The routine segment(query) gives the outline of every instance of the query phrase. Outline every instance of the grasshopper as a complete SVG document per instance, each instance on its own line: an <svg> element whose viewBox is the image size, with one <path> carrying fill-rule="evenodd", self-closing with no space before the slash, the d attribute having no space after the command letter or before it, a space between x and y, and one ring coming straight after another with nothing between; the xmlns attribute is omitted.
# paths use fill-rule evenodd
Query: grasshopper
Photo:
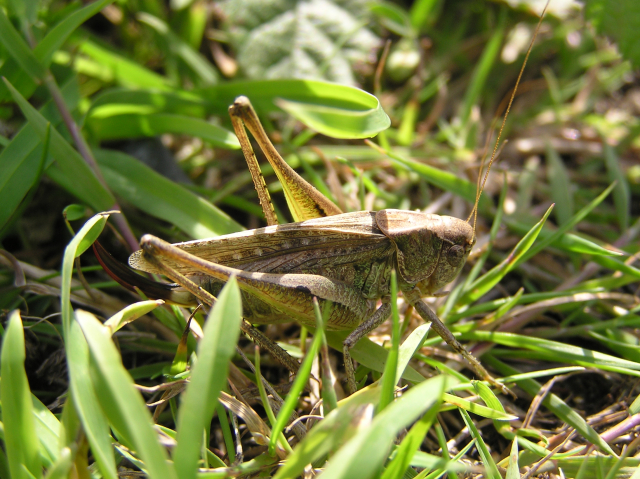
<svg viewBox="0 0 640 479"><path fill-rule="evenodd" d="M248 99L240 96L229 109L233 125L249 167L269 226L210 239L171 244L151 235L142 236L141 249L130 257L129 263L134 269L166 275L182 287L156 295L182 305L193 305L200 301L212 305L223 284L234 275L242 291L243 315L249 323L273 323L294 320L304 326L315 328L315 320L312 301L315 296L322 306L330 302L330 313L326 321L326 329L352 331L344 342L343 349L349 393L356 391L355 372L350 350L362 337L376 328L390 316L391 271L396 268L399 289L414 308L456 352L464 356L477 375L504 391L505 387L492 378L480 362L461 345L422 298L434 294L458 275L475 243L475 229L466 221L453 217L390 209L374 212L366 211L345 213L301 177L284 161L270 141ZM279 226L265 181L245 130L245 125L258 142L283 185L288 204L297 222ZM376 308L378 299L383 303Z"/></svg>
<svg viewBox="0 0 640 479"><path fill-rule="evenodd" d="M422 298L433 295L458 275L476 241L475 227L478 202L498 146L499 136L482 184L479 177L476 200L472 213L466 221L453 217L399 210L365 211L345 213L294 171L282 158L269 139L248 99L241 95L229 108L232 123L253 179L268 227L202 240L171 244L151 235L142 236L140 249L128 259L134 269L164 275L176 282L159 293L157 288L150 294L184 305L194 305L201 302L211 305L225 282L235 275L242 292L243 314L249 323L258 324L295 321L313 329L316 322L312 302L316 297L321 306L329 306L326 329L351 331L343 345L348 392L356 392L355 371L349 350L364 336L375 329L390 316L391 271L396 269L399 288L405 299L436 331L452 349L463 356L476 374L503 392L511 392L491 376L478 360L461 345ZM244 127L254 136L283 186L288 205L296 223L280 225L256 157ZM292 369L296 367L284 352L246 323L244 331L266 346ZM143 278L132 273L136 280L129 275L122 283L140 284ZM511 100L520 80L519 76ZM473 226L468 222L473 217Z"/></svg>

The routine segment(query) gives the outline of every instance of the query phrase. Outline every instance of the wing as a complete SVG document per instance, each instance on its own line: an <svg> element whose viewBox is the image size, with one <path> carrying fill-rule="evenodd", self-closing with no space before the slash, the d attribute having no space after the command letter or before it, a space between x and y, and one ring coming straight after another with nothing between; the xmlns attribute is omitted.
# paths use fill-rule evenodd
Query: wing
<svg viewBox="0 0 640 479"><path fill-rule="evenodd" d="M179 248L208 261L249 271L283 273L310 272L330 266L353 264L381 256L387 256L390 249L390 241L376 225L375 212L354 212L295 223L267 227L218 237L210 239L174 244ZM144 258L141 250L129 257L129 263L133 268L153 273L159 273L152 264ZM166 265L184 274L198 274L197 270L170 260L163 260Z"/></svg>

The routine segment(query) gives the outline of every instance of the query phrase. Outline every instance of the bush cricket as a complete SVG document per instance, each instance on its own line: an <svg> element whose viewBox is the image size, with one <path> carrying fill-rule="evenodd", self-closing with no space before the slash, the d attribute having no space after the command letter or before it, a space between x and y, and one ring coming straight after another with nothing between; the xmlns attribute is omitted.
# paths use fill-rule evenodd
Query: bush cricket
<svg viewBox="0 0 640 479"><path fill-rule="evenodd" d="M229 108L232 123L253 179L268 226L215 238L172 244L150 235L142 236L140 250L130 257L129 264L135 269L164 275L176 282L176 286L141 287L149 296L160 297L181 305L212 304L223 285L231 276L235 276L242 291L244 317L250 323L296 322L314 329L315 321L312 301L315 296L322 306L329 305L330 311L326 324L326 329L351 331L343 344L348 393L356 392L355 372L350 350L361 338L376 328L390 316L391 308L389 301L391 272L396 269L399 289L408 303L428 322L452 349L464 357L476 375L504 392L511 392L491 376L478 360L461 345L422 298L434 294L459 274L476 240L475 226L478 202L498 148L501 134L530 51L535 39L534 35L511 98L483 180L479 174L476 202L467 221L452 217L398 210L365 211L345 213L301 177L284 161L267 136L248 99L241 96ZM249 130L273 167L282 186L295 223L279 225L272 202L245 128ZM293 360L257 330L245 323L245 331L295 370ZM120 271L116 275L120 284L139 285L145 281L140 275Z"/></svg>

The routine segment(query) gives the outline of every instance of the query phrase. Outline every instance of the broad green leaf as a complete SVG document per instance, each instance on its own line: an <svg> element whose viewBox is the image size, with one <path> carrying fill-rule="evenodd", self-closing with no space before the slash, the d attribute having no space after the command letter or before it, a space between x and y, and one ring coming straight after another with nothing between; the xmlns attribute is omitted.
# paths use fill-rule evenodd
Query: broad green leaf
<svg viewBox="0 0 640 479"><path fill-rule="evenodd" d="M33 408L33 412L35 421L35 430L40 443L40 455L43 461L44 467L50 467L52 463L58 460L60 455L60 446L59 442L60 426L60 422L53 414L37 397L32 394L31 396Z"/></svg>
<svg viewBox="0 0 640 479"><path fill-rule="evenodd" d="M562 225L568 222L574 213L572 187L569 176L564 164L557 151L547 141L546 145L547 173L547 178L551 188L551 195L552 199L556 205L556 218L559 225Z"/></svg>
<svg viewBox="0 0 640 479"><path fill-rule="evenodd" d="M345 84L355 84L353 68L356 63L367 62L370 54L380 43L380 39L366 27L370 20L365 3L351 0L347 1L313 0L301 2L282 2L271 0L260 2L245 0L228 0L221 5L226 15L225 25L232 44L237 52L237 61L246 77L254 79L300 78L325 79Z"/></svg>
<svg viewBox="0 0 640 479"><path fill-rule="evenodd" d="M235 135L230 131L201 119L181 115L158 113L144 113L140 114L132 113L115 114L107 116L95 116L98 112L94 109L94 114L87 119L87 127L95 137L96 141L104 141L131 138L159 136L166 133L183 134L200 138L211 143L212 145L224 148L239 149L240 145Z"/></svg>
<svg viewBox="0 0 640 479"><path fill-rule="evenodd" d="M114 429L118 431L135 449L136 454L144 463L144 469L150 479L173 479L177 478L173 464L169 463L165 449L161 446L149 411L143 399L121 361L121 357L115 345L112 341L110 331L101 324L95 316L79 309L75 315L88 344L90 355L89 369L91 382L103 412Z"/></svg>
<svg viewBox="0 0 640 479"><path fill-rule="evenodd" d="M18 311L12 311L2 344L0 371L2 380L0 390L0 399L2 406L2 418L4 429L4 442L8 459L12 479L27 479L31 477L37 478L41 477L41 464L39 450L39 443L36 431L29 385L24 366L26 354L22 321Z"/></svg>
<svg viewBox="0 0 640 479"><path fill-rule="evenodd" d="M81 155L60 135L55 128L51 128L50 150L57 163L48 168L47 174L60 183L71 193L97 211L109 210L115 203L115 199L111 194L100 182L95 174L85 162ZM47 120L25 100L13 86L5 80L5 83L11 92L14 99L35 130L39 137L44 140L47 130Z"/></svg>
<svg viewBox="0 0 640 479"><path fill-rule="evenodd" d="M97 149L95 155L108 185L120 197L144 211L152 215L170 222L194 238L199 239L241 231L242 227L217 208L180 185L165 178L129 155L111 150Z"/></svg>
<svg viewBox="0 0 640 479"><path fill-rule="evenodd" d="M241 295L236 281L233 277L224 287L209 315L204 327L204 336L198 344L197 355L198 359L192 369L190 381L182 399L177 421L177 445L174 450L173 454L177 475L182 479L195 479L198 468L198 461L204 432L209 430L219 394L226 384L229 362L234 353L239 335L242 310Z"/></svg>
<svg viewBox="0 0 640 479"><path fill-rule="evenodd" d="M311 128L325 135L337 138L368 138L389 127L390 121L376 97L362 90L349 86L313 80L266 80L254 81L231 82L191 91L130 90L120 89L111 90L97 97L89 114L89 126L93 116L105 117L116 114L173 113L203 118L211 114L227 116L228 108L238 96L243 95L248 97L260 115L283 109Z"/></svg>
<svg viewBox="0 0 640 479"><path fill-rule="evenodd" d="M219 111L227 111L228 107L238 95L243 95L248 97L259 114L277 110L276 104L311 128L322 134L337 138L364 138L371 137L389 127L390 121L376 97L362 90L350 86L314 80L266 80L260 81L228 83L193 92Z"/></svg>

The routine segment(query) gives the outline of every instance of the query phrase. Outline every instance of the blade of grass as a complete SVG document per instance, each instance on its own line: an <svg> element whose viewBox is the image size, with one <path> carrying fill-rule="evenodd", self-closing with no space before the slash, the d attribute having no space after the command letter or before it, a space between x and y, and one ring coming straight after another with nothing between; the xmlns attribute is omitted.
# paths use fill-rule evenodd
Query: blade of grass
<svg viewBox="0 0 640 479"><path fill-rule="evenodd" d="M583 418L556 395L552 393L546 395L541 403L560 419L576 429L583 437L603 451L614 456L616 455L611 448ZM505 375L514 375L519 373L519 371L498 360L490 354L483 355L483 361L498 370ZM531 397L535 397L541 389L541 385L533 379L526 379L517 381L518 386L527 392Z"/></svg>
<svg viewBox="0 0 640 479"><path fill-rule="evenodd" d="M167 454L161 445L149 411L143 399L123 365L118 351L111 338L109 330L102 325L94 315L78 309L75 314L76 320L80 326L88 344L90 355L89 366L91 381L102 410L114 429L126 439L143 462L146 474L153 479L176 479L177 475L173 465L168 460Z"/></svg>
<svg viewBox="0 0 640 479"><path fill-rule="evenodd" d="M558 224L562 225L570 221L571 216L574 214L572 187L568 173L559 155L548 141L545 146L547 163L547 178L551 187L551 195L552 199L557 206L555 214Z"/></svg>
<svg viewBox="0 0 640 479"><path fill-rule="evenodd" d="M117 479L118 475L116 469L112 445L108 424L101 410L94 390L90 380L89 365L89 351L87 343L77 322L73 320L70 299L70 292L74 260L77 256L77 252L86 235L96 236L101 232L109 215L100 214L93 217L87 221L65 249L62 268L61 293L61 307L63 331L69 376L69 387L73 401L72 405L76 409L101 474L108 479Z"/></svg>
<svg viewBox="0 0 640 479"><path fill-rule="evenodd" d="M181 59L197 74L204 85L217 83L219 79L217 71L212 66L209 61L173 32L165 22L154 16L143 12L137 15L138 20L154 29L160 36L164 38L167 46L173 54Z"/></svg>
<svg viewBox="0 0 640 479"><path fill-rule="evenodd" d="M459 409L464 422L469 430L470 434L476 441L476 446L479 453L488 478L493 479L501 479L502 477L482 437L468 413L463 409Z"/></svg>
<svg viewBox="0 0 640 479"><path fill-rule="evenodd" d="M617 183L613 192L613 198L617 217L620 229L623 232L628 230L630 217L631 197L629 184L625 174L621 168L619 159L615 149L609 143L605 138L602 143L604 152L604 157L608 175L610 181Z"/></svg>
<svg viewBox="0 0 640 479"><path fill-rule="evenodd" d="M393 401L395 387L397 383L399 359L400 323L397 302L397 297L398 287L397 283L396 270L392 268L391 275L391 290L390 294L392 326L391 344L385 365L383 374L380 380L382 389L380 400L377 409L378 414Z"/></svg>
<svg viewBox="0 0 640 479"><path fill-rule="evenodd" d="M46 72L45 68L35 56L31 49L23 38L14 27L6 15L4 8L0 12L0 41L6 50L15 60L20 66L26 72L31 76L33 80L40 80L44 79Z"/></svg>
<svg viewBox="0 0 640 479"><path fill-rule="evenodd" d="M107 191L81 156L62 136L55 128L51 128L50 148L52 156L56 159L56 165L49 168L46 172L54 179L62 182L64 187L72 194L97 211L108 210L115 202L114 197ZM14 100L19 106L25 116L36 131L42 141L46 138L48 121L23 98L15 88L5 80L5 84L10 90ZM56 174L52 175L55 170Z"/></svg>
<svg viewBox="0 0 640 479"><path fill-rule="evenodd" d="M199 239L241 231L242 227L223 212L200 197L187 190L182 186L169 180L128 155L111 150L97 149L95 155L108 185L114 192L131 204L152 215L165 220L179 228L194 238Z"/></svg>
<svg viewBox="0 0 640 479"><path fill-rule="evenodd" d="M198 468L198 460L203 431L209 428L220 391L226 383L229 359L233 356L239 335L242 310L240 292L236 281L233 277L224 287L204 326L204 335L198 346L198 360L192 370L190 383L184 395L177 419L177 445L173 454L177 475L182 479L195 478Z"/></svg>
<svg viewBox="0 0 640 479"><path fill-rule="evenodd" d="M333 455L332 459L321 475L334 479L347 478L356 479L373 477L379 474L391 447L399 432L420 417L430 408L436 408L442 399L444 392L455 383L454 379L447 376L441 375L425 381L409 390L377 415L369 426L361 427L353 438L348 441Z"/></svg>
<svg viewBox="0 0 640 479"><path fill-rule="evenodd" d="M117 114L99 117L94 114L88 118L87 127L98 140L105 141L131 138L159 136L166 133L183 134L200 138L218 147L230 149L240 149L239 142L233 133L225 129L201 119L180 115L161 113L131 114Z"/></svg>
<svg viewBox="0 0 640 479"><path fill-rule="evenodd" d="M553 204L546 212L543 217L517 244L507 258L497 265L484 275L473 282L465 293L458 302L459 306L467 305L475 301L481 297L498 283L508 272L512 270L522 257L532 246L553 208Z"/></svg>
<svg viewBox="0 0 640 479"><path fill-rule="evenodd" d="M277 417L276 422L273 426L271 439L269 444L270 449L275 449L275 443L284 429L296 407L301 394L311 374L311 369L314 361L317 356L322 343L324 327L324 318L323 314L329 314L324 312L321 313L318 301L314 298L313 306L316 318L316 331L311 345L297 373L293 384ZM331 308L330 304L326 304L325 308Z"/></svg>
<svg viewBox="0 0 640 479"><path fill-rule="evenodd" d="M2 406L2 418L4 429L4 440L11 477L20 479L32 477L37 478L41 477L42 473L38 439L36 432L30 389L24 366L26 354L22 321L18 311L13 311L10 316L8 326L5 332L2 344L0 371L2 380L0 391L0 399Z"/></svg>

